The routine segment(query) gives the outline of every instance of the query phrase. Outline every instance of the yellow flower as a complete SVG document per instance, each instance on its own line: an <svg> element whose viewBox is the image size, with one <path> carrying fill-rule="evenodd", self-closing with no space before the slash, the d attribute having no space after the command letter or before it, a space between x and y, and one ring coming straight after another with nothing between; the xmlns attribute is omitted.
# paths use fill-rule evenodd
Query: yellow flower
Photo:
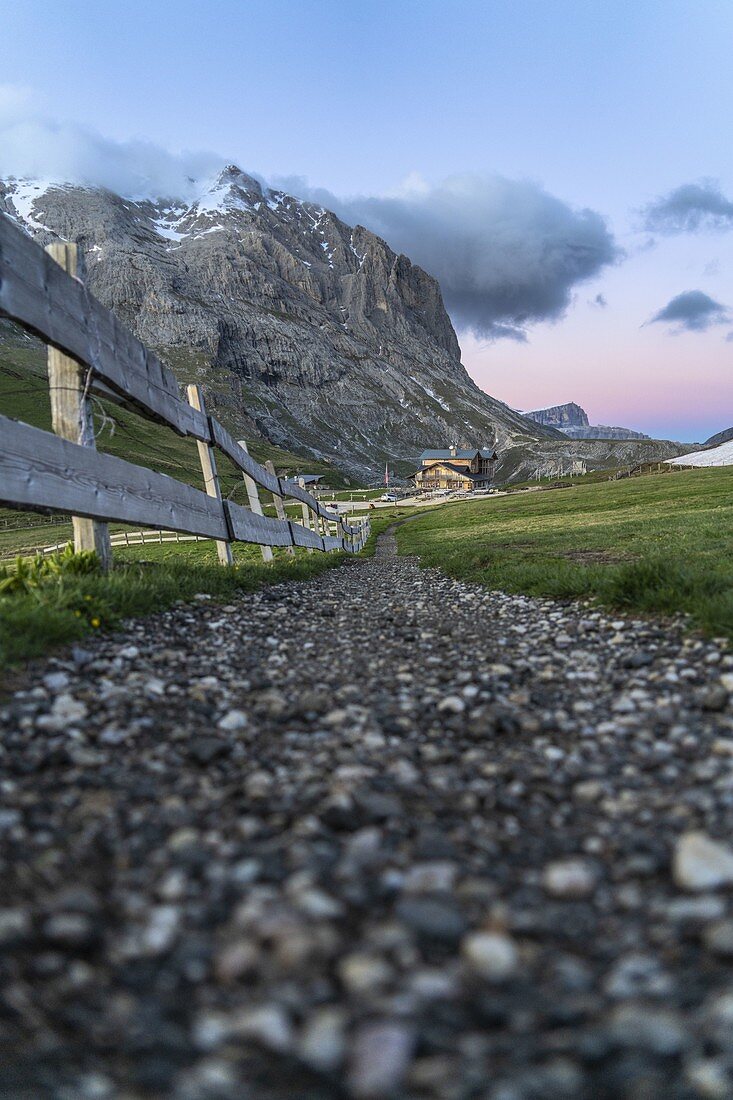
<svg viewBox="0 0 733 1100"><path fill-rule="evenodd" d="M92 627L97 628L101 625L101 621L98 617L94 617L91 619L91 623Z"/></svg>

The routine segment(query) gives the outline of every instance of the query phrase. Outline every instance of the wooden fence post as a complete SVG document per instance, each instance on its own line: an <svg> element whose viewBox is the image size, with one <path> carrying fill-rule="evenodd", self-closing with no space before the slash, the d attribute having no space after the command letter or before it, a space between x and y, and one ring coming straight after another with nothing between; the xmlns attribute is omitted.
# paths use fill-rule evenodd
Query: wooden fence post
<svg viewBox="0 0 733 1100"><path fill-rule="evenodd" d="M243 472L243 478L247 493L250 510L257 515L264 515L259 497L258 488L256 482L247 474ZM271 562L273 559L273 554L272 547L265 545L261 545L262 558L266 562ZM240 439L237 444L247 453L249 453L246 441Z"/></svg>
<svg viewBox="0 0 733 1100"><path fill-rule="evenodd" d="M47 354L48 372L53 430L61 438L96 449L95 445L92 406L88 393L88 381L90 374L73 359L49 345ZM75 551L91 550L97 553L103 570L107 571L111 565L111 547L108 528L106 523L72 515L72 521ZM70 276L77 277L77 244L58 241L47 245L46 251Z"/></svg>
<svg viewBox="0 0 733 1100"><path fill-rule="evenodd" d="M282 521L286 521L287 517L285 511L283 499L278 494L273 494L273 496L277 517ZM275 470L272 460L266 460L265 467L272 475L277 476ZM286 546L284 550L291 556L295 555L295 550L293 546Z"/></svg>
<svg viewBox="0 0 733 1100"><path fill-rule="evenodd" d="M204 480L205 490L208 495L222 501L222 496L214 452L212 446L198 439L197 446ZM189 384L187 388L187 396L190 405L202 413L206 413L204 397L201 388L198 384ZM218 540L216 544L219 561L224 565L233 565L233 556L230 541Z"/></svg>
<svg viewBox="0 0 733 1100"><path fill-rule="evenodd" d="M303 524L306 529L310 529L310 515L308 505L303 501L301 508ZM308 547L307 552L311 555L314 551L314 547Z"/></svg>

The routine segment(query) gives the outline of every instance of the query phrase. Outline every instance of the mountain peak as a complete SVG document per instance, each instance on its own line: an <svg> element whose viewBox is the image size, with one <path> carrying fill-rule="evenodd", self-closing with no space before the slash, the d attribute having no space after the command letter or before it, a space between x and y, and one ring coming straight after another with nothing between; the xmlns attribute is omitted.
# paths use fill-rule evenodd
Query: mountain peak
<svg viewBox="0 0 733 1100"><path fill-rule="evenodd" d="M226 166L214 179L207 182L196 200L192 205L202 211L213 211L242 207L247 208L264 199L262 185L253 177L244 172L235 165L231 164Z"/></svg>
<svg viewBox="0 0 733 1100"><path fill-rule="evenodd" d="M586 411L574 401L564 404L525 413L527 417L544 426L553 428L574 439L617 439L622 440L649 439L645 434L629 428L605 425L591 425Z"/></svg>

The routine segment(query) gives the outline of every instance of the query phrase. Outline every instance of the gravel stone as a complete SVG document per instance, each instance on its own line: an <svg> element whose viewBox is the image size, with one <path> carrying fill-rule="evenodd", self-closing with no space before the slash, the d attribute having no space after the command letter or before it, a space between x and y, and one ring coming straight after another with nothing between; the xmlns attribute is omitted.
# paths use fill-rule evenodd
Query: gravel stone
<svg viewBox="0 0 733 1100"><path fill-rule="evenodd" d="M703 832L695 831L682 836L675 847L673 869L674 879L678 886L693 891L700 891L712 889L733 883L733 848L715 841Z"/></svg>
<svg viewBox="0 0 733 1100"><path fill-rule="evenodd" d="M558 898L573 899L585 898L592 894L597 882L597 872L595 866L580 857L552 862L546 866L543 873L543 885L548 894Z"/></svg>
<svg viewBox="0 0 733 1100"><path fill-rule="evenodd" d="M396 911L398 917L417 935L426 939L456 944L464 934L466 922L459 908L452 901L429 898L409 898L397 904Z"/></svg>
<svg viewBox="0 0 733 1100"><path fill-rule="evenodd" d="M725 920L706 928L703 937L706 948L716 954L727 958L733 957L733 920Z"/></svg>
<svg viewBox="0 0 733 1100"><path fill-rule="evenodd" d="M0 1095L19 1100L294 1100L571 1100L687 1100L733 1096L733 887L732 656L722 643L686 633L684 620L617 619L590 605L491 592L395 557L392 536L381 538L374 559L359 559L304 583L277 585L221 606L207 597L124 627L34 665L0 700ZM718 710L705 706L708 690L717 689Z"/></svg>
<svg viewBox="0 0 733 1100"><path fill-rule="evenodd" d="M351 1055L352 1060L348 1080L352 1095L359 1098L379 1098L391 1095L400 1084L409 1064L413 1038L410 1028L395 1022L378 1022L363 1025L356 1034Z"/></svg>
<svg viewBox="0 0 733 1100"><path fill-rule="evenodd" d="M474 972L492 982L501 982L512 976L517 968L519 959L516 946L508 936L498 933L478 932L465 937L461 946L462 955L467 964Z"/></svg>
<svg viewBox="0 0 733 1100"><path fill-rule="evenodd" d="M218 728L225 731L233 731L240 730L248 726L249 720L246 714L240 710L231 710L224 715L218 722Z"/></svg>

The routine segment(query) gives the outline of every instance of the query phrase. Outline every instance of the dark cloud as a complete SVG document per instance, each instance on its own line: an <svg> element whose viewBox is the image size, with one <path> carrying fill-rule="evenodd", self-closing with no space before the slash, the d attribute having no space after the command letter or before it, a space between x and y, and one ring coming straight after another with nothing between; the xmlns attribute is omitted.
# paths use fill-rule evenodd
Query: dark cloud
<svg viewBox="0 0 733 1100"><path fill-rule="evenodd" d="M731 319L726 307L698 289L681 293L675 297L646 323L667 323L675 326L675 332L688 331L701 332L715 325L729 323Z"/></svg>
<svg viewBox="0 0 733 1100"><path fill-rule="evenodd" d="M698 184L684 184L648 206L644 212L644 225L647 230L667 234L696 231L702 229L725 230L733 228L733 202L726 197L714 181L706 181Z"/></svg>
<svg viewBox="0 0 733 1100"><path fill-rule="evenodd" d="M348 224L363 224L438 279L448 309L456 325L482 336L524 339L529 323L559 319L569 306L573 289L619 257L619 253L602 217L591 209L576 210L532 182L460 175L435 186L412 181L397 195L386 197L364 196L343 200L324 190L310 188L304 180L294 177L276 180L276 186L333 210Z"/></svg>

